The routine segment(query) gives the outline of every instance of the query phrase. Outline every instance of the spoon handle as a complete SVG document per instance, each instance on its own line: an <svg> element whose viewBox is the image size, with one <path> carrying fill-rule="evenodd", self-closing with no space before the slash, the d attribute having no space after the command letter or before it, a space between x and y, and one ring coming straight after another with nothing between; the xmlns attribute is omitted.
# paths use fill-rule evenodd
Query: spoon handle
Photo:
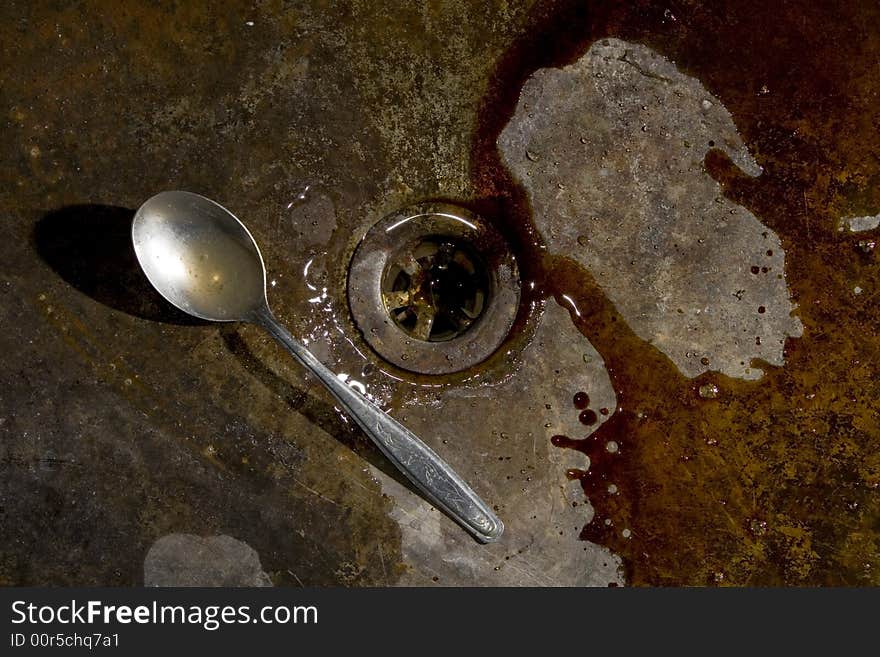
<svg viewBox="0 0 880 657"><path fill-rule="evenodd" d="M409 430L335 375L282 326L267 307L254 314L254 322L261 326L292 354L296 360L319 378L346 411L389 459L430 501L445 512L482 542L494 542L501 536L504 527L502 522L452 468Z"/></svg>

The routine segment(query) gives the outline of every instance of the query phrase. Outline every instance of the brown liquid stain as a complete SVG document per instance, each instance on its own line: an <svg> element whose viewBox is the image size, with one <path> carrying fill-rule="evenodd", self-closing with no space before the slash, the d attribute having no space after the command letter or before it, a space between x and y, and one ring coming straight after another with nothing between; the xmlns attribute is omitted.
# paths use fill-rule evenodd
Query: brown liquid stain
<svg viewBox="0 0 880 657"><path fill-rule="evenodd" d="M878 274L870 233L853 235L836 231L839 216L877 213L880 208L880 30L880 6L875 2L779 2L726 0L713 2L548 2L532 10L531 26L506 54L490 83L472 153L474 180L485 216L494 216L518 252L524 280L536 280L536 291L523 302L568 294L585 313L571 319L603 356L618 398L618 407L590 438L553 437L554 444L590 455L590 469L568 473L580 481L596 512L581 537L607 546L623 557L628 581L635 585L859 585L880 583L880 431L878 427ZM565 65L578 59L595 40L612 36L649 45L700 81L727 106L748 146L766 171L756 180L741 175L719 151L711 151L704 165L732 200L746 207L780 236L786 252L787 280L805 329L803 338L787 340L785 367L754 363L767 372L759 382L747 382L712 373L686 379L667 357L633 333L589 273L566 257L544 255L525 194L501 163L494 141L513 114L522 84L536 68ZM702 398L697 390L708 383L718 387L718 397Z"/></svg>

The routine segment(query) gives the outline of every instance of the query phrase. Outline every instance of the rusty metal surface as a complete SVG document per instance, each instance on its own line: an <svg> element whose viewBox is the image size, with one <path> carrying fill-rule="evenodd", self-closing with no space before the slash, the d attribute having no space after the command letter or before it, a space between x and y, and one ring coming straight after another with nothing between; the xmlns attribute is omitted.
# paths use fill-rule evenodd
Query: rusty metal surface
<svg viewBox="0 0 880 657"><path fill-rule="evenodd" d="M99 3L77 5L8 3L2 9L3 178L0 205L7 234L2 259L3 374L2 519L4 528L0 581L9 584L140 584L149 547L166 534L230 535L252 547L275 584L393 584L407 567L401 557L400 530L370 463L392 470L334 408L331 400L256 329L207 326L183 318L152 292L135 267L127 236L132 210L157 190L183 187L229 203L252 229L271 265L269 295L278 314L303 336L312 320L296 318L312 292L301 284L302 255L319 251L331 236L347 249L356 238L334 232L336 215L364 228L392 209L432 193L457 193L466 182L467 130L493 62L516 29L525 9L474 8L464 1L437 10L398 2L376 10L373 3L222 5ZM440 167L423 145L428 134L409 135L382 116L386 103L421 93L447 95L446 103L410 103L435 134L454 136ZM498 26L493 35L456 29L463 23ZM304 208L298 197L310 187L326 194Z"/></svg>
<svg viewBox="0 0 880 657"><path fill-rule="evenodd" d="M878 575L877 284L875 217L879 207L876 3L750 2L446 2L153 3L5 3L0 10L0 215L6 231L0 249L0 526L0 584L170 584L169 573L188 568L184 581L288 585L463 584L876 584ZM315 384L257 329L200 324L170 309L137 271L128 237L133 208L162 189L188 189L218 200L248 224L270 264L268 294L277 314L317 355L356 382L445 456L483 497L494 500L508 530L500 543L481 547L412 492ZM523 301L509 341L479 367L438 379L405 373L375 356L350 320L346 297L347 264L359 240L379 218L425 200L459 203L494 222L515 249L523 282ZM732 228L733 251L712 227L669 212L670 200L688 208L709 193L778 240L754 270L728 271L755 241ZM707 91L709 137L734 140L720 149L707 142L676 179L664 167L700 129L657 106ZM723 288L729 281L775 275L765 286L783 301L744 305L720 325L696 311L763 287ZM725 338L723 328L788 322L788 294L796 316L767 343ZM654 314L652 294L684 299L668 316ZM666 270L625 251L657 244ZM691 286L684 284L695 261L718 269ZM608 168L627 172L607 189L594 185ZM629 143L606 156L601 140L615 136ZM586 134L566 121L589 114L594 128ZM579 214L588 202L601 206L600 222ZM689 346L689 326L706 328L709 336ZM547 122L532 119L534 102L545 102ZM583 93L600 73L604 94ZM750 168L737 139L763 170Z"/></svg>

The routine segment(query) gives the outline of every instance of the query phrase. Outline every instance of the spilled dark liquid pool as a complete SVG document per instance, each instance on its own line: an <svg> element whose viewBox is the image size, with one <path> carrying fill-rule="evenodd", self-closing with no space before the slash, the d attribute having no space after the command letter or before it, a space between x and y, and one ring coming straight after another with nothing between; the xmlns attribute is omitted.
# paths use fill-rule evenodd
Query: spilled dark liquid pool
<svg viewBox="0 0 880 657"><path fill-rule="evenodd" d="M636 585L860 585L880 583L880 409L878 273L871 233L838 232L839 217L877 214L880 206L880 6L872 0L844 2L723 0L712 2L560 2L538 5L523 37L508 50L489 85L472 151L474 178L485 216L494 216L518 250L524 279L537 281L531 299L569 295L584 312L571 319L603 356L618 398L617 410L592 408L588 390L573 390L570 411L584 424L584 434L551 438L557 448L579 450L590 457L590 469L569 471L569 477L579 480L595 511L580 537L605 545L623 557L628 581ZM671 361L630 329L588 271L565 257L547 256L533 227L527 197L500 161L494 142L514 111L522 84L535 69L575 62L598 38L615 37L647 45L699 80L723 102L765 173L754 180L740 175L719 151L711 151L704 164L730 199L746 207L780 236L787 255L786 278L805 330L802 338L787 340L785 367L753 363L767 372L760 381L741 381L710 372L692 380L683 376ZM586 438L599 418L608 419Z"/></svg>

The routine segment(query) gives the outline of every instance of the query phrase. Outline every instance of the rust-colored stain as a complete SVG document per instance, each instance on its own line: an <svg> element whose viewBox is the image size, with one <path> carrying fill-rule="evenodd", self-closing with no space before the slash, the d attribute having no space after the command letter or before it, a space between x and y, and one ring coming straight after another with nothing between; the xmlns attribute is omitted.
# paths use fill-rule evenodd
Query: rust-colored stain
<svg viewBox="0 0 880 657"><path fill-rule="evenodd" d="M607 546L623 556L629 582L636 585L859 585L880 583L880 431L878 427L878 270L870 236L837 231L840 216L876 213L880 206L880 78L876 62L880 61L880 6L875 2L762 2L725 0L717 2L550 2L533 10L531 29L507 52L490 84L473 147L474 184L519 250L525 277L539 281L537 297L570 295L585 312L572 320L604 357L618 397L618 407L592 436L554 437L554 445L586 452L593 462L588 471L574 471L596 511L581 537ZM787 256L786 276L805 328L803 338L788 340L784 368L755 363L767 372L760 381L746 382L711 373L687 380L667 357L632 332L588 272L567 258L542 256L524 193L500 162L494 141L512 114L522 83L537 68L567 64L579 58L595 40L613 36L650 45L700 81L729 108L743 137L766 171L757 180L741 176L719 151L711 151L704 165L732 200L748 208L781 237ZM588 391L573 390L571 414L589 409ZM699 387L715 384L718 395L699 395ZM756 262L753 275L775 275Z"/></svg>

